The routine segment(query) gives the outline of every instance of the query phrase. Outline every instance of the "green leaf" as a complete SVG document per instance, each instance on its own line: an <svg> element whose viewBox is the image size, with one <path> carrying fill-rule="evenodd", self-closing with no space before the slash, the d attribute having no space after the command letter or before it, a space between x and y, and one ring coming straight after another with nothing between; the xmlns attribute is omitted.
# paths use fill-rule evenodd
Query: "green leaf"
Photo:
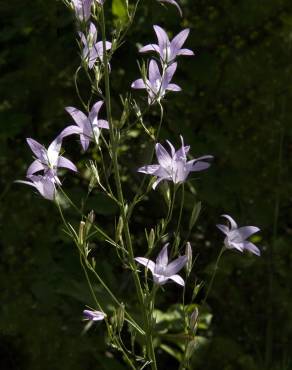
<svg viewBox="0 0 292 370"><path fill-rule="evenodd" d="M112 13L114 16L118 18L118 19L121 23L125 23L126 22L128 18L126 2L123 0L113 0L112 3Z"/></svg>

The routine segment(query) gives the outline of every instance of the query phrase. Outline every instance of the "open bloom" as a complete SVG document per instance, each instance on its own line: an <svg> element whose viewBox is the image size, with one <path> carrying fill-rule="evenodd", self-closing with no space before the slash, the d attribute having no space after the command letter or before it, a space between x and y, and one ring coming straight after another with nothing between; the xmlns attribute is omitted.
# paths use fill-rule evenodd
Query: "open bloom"
<svg viewBox="0 0 292 370"><path fill-rule="evenodd" d="M175 183L180 183L185 182L190 172L196 172L201 171L207 169L210 165L209 161L213 159L213 156L209 155L206 155L193 160L187 161L187 153L189 152L190 146L184 146L183 136L180 136L182 145L181 149L176 152L173 146L168 140L167 142L170 148L171 153L168 152L161 144L157 143L155 147L158 164L144 166L138 169L138 172L144 173L156 176L157 179L152 186L154 190L158 184L163 180L172 181Z"/></svg>
<svg viewBox="0 0 292 370"><path fill-rule="evenodd" d="M48 150L42 145L35 140L31 138L27 138L26 140L32 151L35 154L36 158L33 162L29 167L27 171L27 177L29 178L37 172L44 170L44 175L51 179L60 185L60 181L57 176L57 169L60 167L69 169L77 173L77 168L71 161L64 157L59 155L61 147L62 141L59 136L49 145Z"/></svg>
<svg viewBox="0 0 292 370"><path fill-rule="evenodd" d="M98 57L102 62L103 58L103 43L102 41L96 42L97 40L97 30L95 26L92 22L90 22L88 34L86 36L81 32L79 32L79 36L80 36L83 47L82 55L83 59L87 62L89 69L92 69ZM107 50L111 49L113 43L106 41L105 45Z"/></svg>
<svg viewBox="0 0 292 370"><path fill-rule="evenodd" d="M177 67L177 63L174 63L167 67L161 76L157 62L152 59L149 64L149 79L140 79L136 80L132 83L131 87L135 89L146 89L148 96L148 103L153 104L157 99L158 101L165 96L166 91L181 91L181 88L177 85L170 82L175 72Z"/></svg>
<svg viewBox="0 0 292 370"><path fill-rule="evenodd" d="M106 316L106 314L100 311L88 310L83 310L84 320L95 321L99 321L103 320Z"/></svg>
<svg viewBox="0 0 292 370"><path fill-rule="evenodd" d="M249 250L252 253L258 256L261 254L259 248L249 241L247 239L252 235L260 230L258 227L252 226L238 227L236 223L231 216L227 215L221 215L229 221L230 227L220 224L216 225L226 236L224 242L225 247L229 249L233 249L234 248L242 252L245 250Z"/></svg>
<svg viewBox="0 0 292 370"><path fill-rule="evenodd" d="M163 3L168 3L175 6L178 10L181 16L182 16L182 11L178 3L174 0L158 0L158 2Z"/></svg>
<svg viewBox="0 0 292 370"><path fill-rule="evenodd" d="M72 0L72 5L75 11L76 15L76 17L81 21L86 21L90 18L91 14L91 8L93 1L94 0Z"/></svg>
<svg viewBox="0 0 292 370"><path fill-rule="evenodd" d="M33 175L29 177L28 176L28 181L17 180L16 182L26 184L33 187L37 189L40 194L46 199L50 200L54 200L55 199L56 191L55 182L54 178L51 177L46 175L45 176L39 175Z"/></svg>
<svg viewBox="0 0 292 370"><path fill-rule="evenodd" d="M168 64L174 61L177 56L182 55L186 55L190 56L194 55L193 51L183 48L182 47L188 36L190 31L189 29L185 29L177 35L170 41L167 34L164 29L155 24L153 27L156 34L158 40L158 44L149 44L143 47L138 51L142 52L146 52L155 51L159 55L161 59L164 63Z"/></svg>
<svg viewBox="0 0 292 370"><path fill-rule="evenodd" d="M65 107L66 111L70 114L74 121L75 121L76 125L71 125L67 127L60 133L59 137L62 139L67 136L74 134L80 135L80 141L83 149L85 152L88 148L90 141L94 141L98 142L99 137L101 128L109 129L109 125L107 121L99 118L98 117L99 112L103 104L103 101L98 101L93 105L91 110L87 116L81 111L76 108L72 107Z"/></svg>
<svg viewBox="0 0 292 370"><path fill-rule="evenodd" d="M168 263L168 244L166 244L161 251L156 259L156 263L149 259L143 257L139 257L135 258L137 262L147 267L152 273L155 284L160 285L164 285L169 279L173 281L182 286L184 286L184 281L181 276L176 274L183 268L187 261L187 256L181 256L176 259L170 263Z"/></svg>

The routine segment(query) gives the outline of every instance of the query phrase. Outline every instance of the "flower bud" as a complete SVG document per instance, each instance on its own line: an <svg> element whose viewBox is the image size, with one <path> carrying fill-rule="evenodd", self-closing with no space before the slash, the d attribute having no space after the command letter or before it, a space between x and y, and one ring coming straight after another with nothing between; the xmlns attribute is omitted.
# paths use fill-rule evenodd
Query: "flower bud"
<svg viewBox="0 0 292 370"><path fill-rule="evenodd" d="M188 277L191 272L192 268L192 248L190 243L188 242L187 241L186 246L185 254L187 258L186 269L187 275Z"/></svg>
<svg viewBox="0 0 292 370"><path fill-rule="evenodd" d="M201 211L201 202L199 202L194 205L191 216L189 223L189 230L191 230L194 226L198 218Z"/></svg>
<svg viewBox="0 0 292 370"><path fill-rule="evenodd" d="M152 249L154 245L155 237L155 233L153 228L151 228L148 238L148 249L151 250L152 250Z"/></svg>
<svg viewBox="0 0 292 370"><path fill-rule="evenodd" d="M197 308L197 306L192 313L190 317L189 325L191 330L191 331L195 331L198 318L199 312Z"/></svg>

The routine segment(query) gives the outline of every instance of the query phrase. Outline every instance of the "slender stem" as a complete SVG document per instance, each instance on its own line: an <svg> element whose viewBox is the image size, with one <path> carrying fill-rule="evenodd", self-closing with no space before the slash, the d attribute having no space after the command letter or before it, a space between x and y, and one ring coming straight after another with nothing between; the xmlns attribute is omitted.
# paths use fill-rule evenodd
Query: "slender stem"
<svg viewBox="0 0 292 370"><path fill-rule="evenodd" d="M103 48L103 61L105 72L104 76L105 80L105 93L107 113L107 117L109 125L110 140L111 146L113 166L114 176L118 197L121 207L121 214L124 224L124 231L127 249L129 253L129 258L132 269L132 273L140 306L142 310L144 318L144 322L148 323L148 314L144 304L144 298L143 293L135 263L132 243L127 216L126 214L124 198L120 178L117 154L118 148L117 136L113 125L111 109L111 102L109 78L108 61L106 49L106 36L104 10L101 6L101 25ZM152 370L157 370L155 355L152 340L152 335L148 333L148 326L147 324L146 343L147 343L148 355L151 360L151 366Z"/></svg>
<svg viewBox="0 0 292 370"><path fill-rule="evenodd" d="M203 300L201 307L203 307L208 297L210 292L213 285L214 279L216 275L218 268L219 262L222 255L226 248L224 245L221 249L217 258L216 261L213 273L212 274L211 279L208 286L207 291Z"/></svg>
<svg viewBox="0 0 292 370"><path fill-rule="evenodd" d="M177 236L179 232L181 221L183 208L184 206L184 200L185 192L184 183L182 184L181 201L179 214L178 223L177 221L177 226L175 234Z"/></svg>

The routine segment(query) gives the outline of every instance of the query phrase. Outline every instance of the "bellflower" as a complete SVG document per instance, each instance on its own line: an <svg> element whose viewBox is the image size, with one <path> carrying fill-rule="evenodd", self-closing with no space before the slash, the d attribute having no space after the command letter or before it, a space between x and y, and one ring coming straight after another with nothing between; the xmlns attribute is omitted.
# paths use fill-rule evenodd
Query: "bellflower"
<svg viewBox="0 0 292 370"><path fill-rule="evenodd" d="M93 1L94 0L71 0L71 2L76 14L76 17L81 21L88 21L91 15L91 8Z"/></svg>
<svg viewBox="0 0 292 370"><path fill-rule="evenodd" d="M103 43L102 41L96 42L97 40L97 30L95 26L92 22L90 22L88 35L87 33L86 37L82 32L79 32L79 36L80 36L83 47L82 55L83 59L87 62L89 69L92 69L98 57L102 62L103 58ZM111 42L106 41L106 50L110 50L112 46Z"/></svg>
<svg viewBox="0 0 292 370"><path fill-rule="evenodd" d="M173 281L182 286L184 286L184 281L181 276L177 275L177 272L183 268L187 261L187 256L181 256L176 259L170 263L168 263L168 244L166 244L161 251L156 259L156 263L149 259L143 257L139 257L135 258L137 262L145 266L152 272L154 283L158 285L164 285L169 279Z"/></svg>
<svg viewBox="0 0 292 370"><path fill-rule="evenodd" d="M168 3L175 6L178 10L180 14L181 17L182 15L182 11L178 3L174 0L157 0L158 2L163 3Z"/></svg>
<svg viewBox="0 0 292 370"><path fill-rule="evenodd" d="M146 89L148 96L148 103L153 104L156 100L160 101L159 100L164 97L167 91L181 91L181 88L177 85L170 82L175 72L177 67L177 63L172 64L166 68L161 76L157 62L152 59L149 64L149 79L144 80L142 79L135 80L132 84L131 87L135 89Z"/></svg>
<svg viewBox="0 0 292 370"><path fill-rule="evenodd" d="M26 181L18 180L15 182L20 183L21 183L29 185L37 189L40 194L46 199L50 200L54 200L56 195L55 180L51 176L45 175L46 176L38 175L32 175L27 178L31 181Z"/></svg>
<svg viewBox="0 0 292 370"><path fill-rule="evenodd" d="M29 167L27 171L27 177L31 178L30 177L36 173L43 170L45 175L47 176L60 185L60 181L57 176L57 171L58 167L66 168L71 170L77 173L77 168L71 161L64 157L59 155L61 147L62 141L59 136L49 145L48 150L42 145L35 140L31 138L27 138L26 140L32 151L35 154L36 158L33 162Z"/></svg>
<svg viewBox="0 0 292 370"><path fill-rule="evenodd" d="M156 176L157 179L152 186L154 190L158 184L163 180L170 181L174 182L175 184L185 182L190 172L196 172L201 171L207 169L210 165L209 161L213 159L213 156L209 155L206 155L193 160L187 161L187 153L189 152L190 146L184 146L183 136L180 136L182 145L181 149L176 152L173 146L168 140L167 142L170 148L171 153L168 152L161 144L157 143L155 147L158 164L144 166L138 169L138 173L139 172Z"/></svg>
<svg viewBox="0 0 292 370"><path fill-rule="evenodd" d="M98 141L100 134L100 128L110 129L107 121L102 119L98 119L98 115L101 108L103 104L103 101L98 101L93 105L91 110L87 116L81 111L76 108L72 107L65 107L66 111L70 114L74 121L75 121L76 125L72 125L67 127L60 133L59 137L62 138L74 134L80 135L80 141L83 149L85 152L88 148L90 141Z"/></svg>
<svg viewBox="0 0 292 370"><path fill-rule="evenodd" d="M188 36L190 31L189 29L185 29L177 35L170 41L167 34L164 29L155 24L153 27L156 34L158 40L158 44L149 44L143 47L139 50L141 53L146 52L155 51L160 57L163 63L169 64L174 61L177 56L182 55L186 55L190 56L194 55L193 51L186 49L182 48L182 47Z"/></svg>
<svg viewBox="0 0 292 370"><path fill-rule="evenodd" d="M259 248L249 241L247 239L253 234L261 230L257 227L253 226L238 227L236 222L232 218L231 216L227 215L221 215L229 221L230 227L220 224L216 225L219 230L223 232L226 236L224 242L225 247L229 249L236 249L242 252L245 250L247 250L254 254L258 256L261 254Z"/></svg>
<svg viewBox="0 0 292 370"><path fill-rule="evenodd" d="M100 311L88 310L83 310L84 320L95 321L99 321L103 320L106 316L106 314Z"/></svg>

